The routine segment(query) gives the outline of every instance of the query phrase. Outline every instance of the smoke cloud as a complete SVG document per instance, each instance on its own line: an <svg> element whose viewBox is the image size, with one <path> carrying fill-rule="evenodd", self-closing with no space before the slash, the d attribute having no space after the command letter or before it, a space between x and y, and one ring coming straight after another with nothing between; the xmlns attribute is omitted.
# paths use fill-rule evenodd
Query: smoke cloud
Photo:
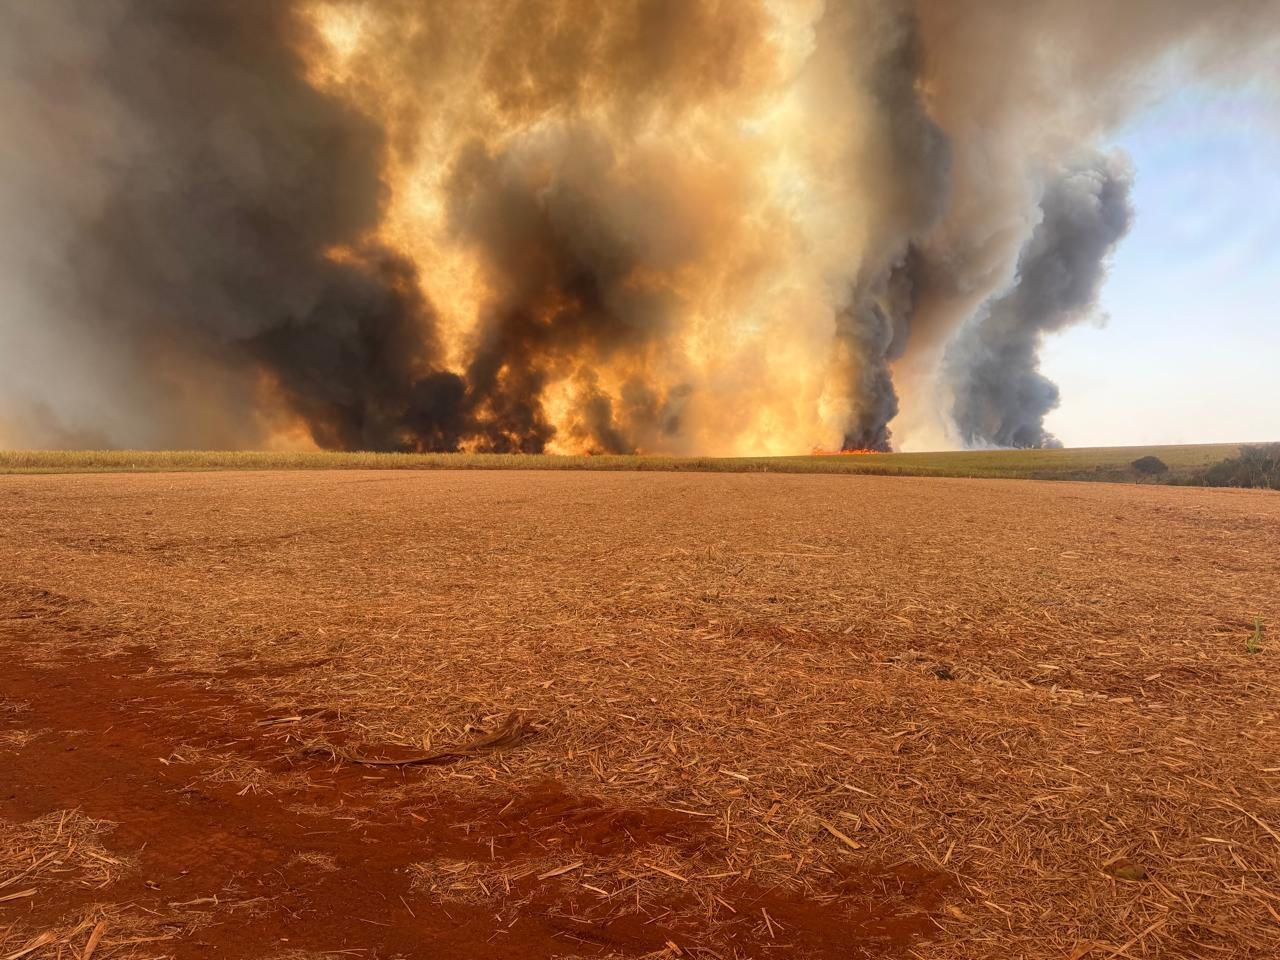
<svg viewBox="0 0 1280 960"><path fill-rule="evenodd" d="M1119 6L1100 0L344 0L99 0L91 4L7 4L0 8L0 111L11 147L0 155L0 269L9 302L0 322L0 443L35 446L238 447L559 452L796 453L818 448L888 449L899 429L927 428L962 443L1040 445L1058 392L1037 370L1041 339L1091 312L1112 250L1130 221L1125 163L1092 151L1111 128L1177 76L1222 79L1267 61L1280 16L1277 0L1138 0Z"/></svg>
<svg viewBox="0 0 1280 960"><path fill-rule="evenodd" d="M1213 5L1190 0L1135 0L1121 4L1100 0L918 0L913 5L924 54L921 74L931 116L945 132L951 149L950 194L944 216L921 244L910 338L893 370L905 404L894 426L931 445L997 441L974 435L974 423L957 423L953 414L962 414L961 385L969 378L963 362L998 363L989 353L948 346L1010 288L1026 247L1043 216L1040 202L1048 184L1137 110L1194 82L1229 83L1275 73L1280 4L1272 0L1237 0ZM1098 265L1067 254L1067 259L1094 275ZM1088 309L1073 312L1072 321L1084 318ZM971 378L992 380L990 369ZM1020 355L1011 345L1011 363Z"/></svg>
<svg viewBox="0 0 1280 960"><path fill-rule="evenodd" d="M325 447L384 447L392 444L414 361L433 354L431 317L408 261L370 241L386 204L382 133L370 119L309 85L297 47L306 38L285 5L105 0L90 5L12 4L4 7L5 116L20 132L15 170L6 162L6 202L22 205L22 233L6 235L6 253L34 271L34 289L12 273L31 299L7 333L19 341L5 365L41 358L51 395L39 399L76 431L93 428L116 444L144 446L234 446L253 441L268 428L259 396L264 377L276 380ZM352 242L360 253L335 259L329 250Z"/></svg>
<svg viewBox="0 0 1280 960"><path fill-rule="evenodd" d="M1132 215L1129 199L1131 175L1124 159L1100 156L1063 172L1048 184L1040 204L1042 218L1022 251L1013 288L986 305L950 346L946 366L954 381L955 398L954 419L966 445L1018 447L1055 446L1057 441L1044 429L1044 416L1059 404L1058 388L1038 371L1038 352L1043 336L1080 320L1093 310L1105 276L1105 260L1129 227Z"/></svg>

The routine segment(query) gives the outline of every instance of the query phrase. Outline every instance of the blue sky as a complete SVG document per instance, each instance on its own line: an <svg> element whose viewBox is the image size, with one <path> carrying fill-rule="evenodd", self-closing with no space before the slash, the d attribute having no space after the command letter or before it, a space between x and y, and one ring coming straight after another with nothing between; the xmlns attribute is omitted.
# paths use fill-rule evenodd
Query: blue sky
<svg viewBox="0 0 1280 960"><path fill-rule="evenodd" d="M1280 123L1274 113L1275 96L1247 88L1230 91L1191 89L1143 113L1115 135L1112 142L1132 157L1136 170L1136 223L1119 248L1102 298L1105 326L1084 324L1048 340L1042 355L1044 372L1061 386L1062 406L1049 417L1048 426L1069 446L1280 439Z"/></svg>

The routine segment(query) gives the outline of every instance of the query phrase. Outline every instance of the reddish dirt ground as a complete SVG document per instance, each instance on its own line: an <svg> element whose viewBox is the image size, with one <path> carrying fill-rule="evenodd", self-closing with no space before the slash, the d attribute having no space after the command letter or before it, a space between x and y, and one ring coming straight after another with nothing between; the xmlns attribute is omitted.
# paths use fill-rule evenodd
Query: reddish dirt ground
<svg viewBox="0 0 1280 960"><path fill-rule="evenodd" d="M279 723L209 687L206 680L161 671L142 653L51 668L8 664L0 684L3 701L31 704L20 721L50 731L8 759L0 816L20 821L68 808L120 825L109 834L109 848L133 859L135 868L110 887L111 901L168 918L164 954L179 957L261 957L291 949L327 954L349 951L386 957L513 958L657 952L685 938L655 921L584 924L531 907L510 922L496 922L492 911L479 906L424 904L411 888L409 864L438 857L513 858L552 844L578 852L606 854L617 848L669 844L692 848L714 840L695 819L666 811L618 809L547 783L500 806L467 804L439 794L383 801L382 793L412 781L413 772L373 772L359 765L312 761L296 747L298 722ZM766 908L775 920L801 933L792 946L803 956L857 956L862 942L874 956L896 954L928 924L923 913L899 917L905 904L935 905L946 881L927 872L887 871L873 879L885 892L879 909L853 921L825 914L799 900L745 884L738 894L739 908ZM275 769L304 770L306 785L267 796L230 784L194 786L201 765L159 762L176 742L226 749ZM28 929L54 928L69 911L101 902L104 891L88 889L24 902L19 920ZM294 857L301 852L331 858L336 870L319 870ZM289 807L321 797L331 813L300 814ZM218 918L192 930L182 908ZM326 717L315 715L303 724L324 724ZM70 649L75 658L92 651Z"/></svg>
<svg viewBox="0 0 1280 960"><path fill-rule="evenodd" d="M1279 855L1276 654L1247 650L1250 625L1280 616L1280 498L1273 494L1034 483L819 477L317 473L0 478L0 957L132 958L813 957L1266 957L1280 940ZM408 757L468 743L516 709L534 720L530 740L435 767L368 767L350 757ZM68 814L106 823L71 836Z"/></svg>

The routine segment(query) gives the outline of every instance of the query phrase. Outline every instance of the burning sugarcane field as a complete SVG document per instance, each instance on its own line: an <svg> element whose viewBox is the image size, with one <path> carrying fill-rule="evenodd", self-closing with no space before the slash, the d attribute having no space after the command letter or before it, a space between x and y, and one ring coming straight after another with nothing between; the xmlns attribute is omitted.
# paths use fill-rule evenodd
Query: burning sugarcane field
<svg viewBox="0 0 1280 960"><path fill-rule="evenodd" d="M1280 551L1279 233L1280 0L146 0L22 3L0 1L0 291L0 960L571 960L1266 960L1280 955Z"/></svg>

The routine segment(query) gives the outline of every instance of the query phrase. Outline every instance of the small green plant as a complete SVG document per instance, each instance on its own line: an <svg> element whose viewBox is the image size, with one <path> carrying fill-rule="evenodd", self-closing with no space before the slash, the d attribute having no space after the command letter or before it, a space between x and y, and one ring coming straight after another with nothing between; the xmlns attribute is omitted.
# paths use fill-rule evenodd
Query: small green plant
<svg viewBox="0 0 1280 960"><path fill-rule="evenodd" d="M1255 618L1255 630L1246 642L1246 651L1250 654L1257 654L1262 652L1262 648L1263 626L1261 617Z"/></svg>

